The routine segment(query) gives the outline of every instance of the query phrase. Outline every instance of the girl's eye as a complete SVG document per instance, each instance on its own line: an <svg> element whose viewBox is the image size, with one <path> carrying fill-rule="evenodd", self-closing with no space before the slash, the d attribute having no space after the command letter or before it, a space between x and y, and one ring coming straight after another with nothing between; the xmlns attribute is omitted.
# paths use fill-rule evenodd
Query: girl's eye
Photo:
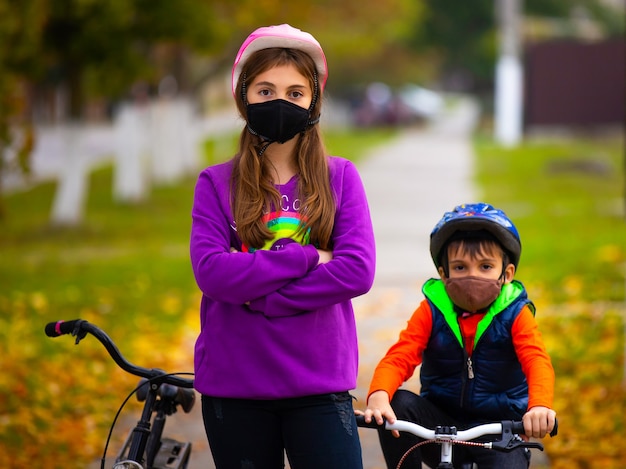
<svg viewBox="0 0 626 469"><path fill-rule="evenodd" d="M303 96L303 93L300 91L293 91L290 93L290 97L295 99Z"/></svg>
<svg viewBox="0 0 626 469"><path fill-rule="evenodd" d="M269 89L263 89L259 91L259 94L262 96L269 96L271 94Z"/></svg>

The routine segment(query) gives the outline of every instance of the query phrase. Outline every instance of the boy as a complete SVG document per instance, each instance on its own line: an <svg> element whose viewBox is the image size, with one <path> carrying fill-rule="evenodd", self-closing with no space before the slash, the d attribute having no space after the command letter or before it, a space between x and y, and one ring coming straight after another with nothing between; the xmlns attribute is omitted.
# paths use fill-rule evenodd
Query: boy
<svg viewBox="0 0 626 469"><path fill-rule="evenodd" d="M441 279L429 279L422 288L425 297L394 344L377 366L369 389L365 420L382 424L384 418L391 422L399 419L411 421L430 428L440 425L455 426L460 429L483 423L505 420L523 420L525 437L542 438L554 428L556 412L551 409L554 390L554 372L534 317L534 307L521 283L513 279L521 253L521 241L516 228L503 211L483 203L461 205L446 213L431 233L430 252ZM455 446L453 463L473 461L482 469L490 468L527 469L531 453L523 447L507 453L469 446ZM394 469L406 451L420 440L414 435L380 429L379 436L387 467ZM441 453L438 445L426 445L409 454L407 467L421 467L422 460L431 467L436 467ZM420 364L421 395L399 388Z"/></svg>

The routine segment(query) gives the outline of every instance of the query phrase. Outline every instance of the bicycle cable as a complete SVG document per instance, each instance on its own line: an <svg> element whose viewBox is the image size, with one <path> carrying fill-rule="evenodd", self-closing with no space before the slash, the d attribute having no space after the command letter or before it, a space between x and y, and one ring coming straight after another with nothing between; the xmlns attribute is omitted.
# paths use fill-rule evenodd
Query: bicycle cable
<svg viewBox="0 0 626 469"><path fill-rule="evenodd" d="M432 440L425 440L418 443L417 443L407 450L398 462L396 469L400 469L409 455L411 453L415 450L421 446L432 443L434 443L438 440L430 439Z"/></svg>
<svg viewBox="0 0 626 469"><path fill-rule="evenodd" d="M446 442L450 443L454 445L460 445L480 447L486 448L486 443L476 442L472 441L456 440L440 440L432 439L430 440L425 440L415 444L407 450L397 464L396 469L400 469L404 463L409 454L415 450L419 447L426 444Z"/></svg>
<svg viewBox="0 0 626 469"><path fill-rule="evenodd" d="M139 389L146 385L152 384L152 382L171 376L193 376L194 372L175 372L171 373L168 373L150 378L147 378L133 389L124 400L118 409L110 427L101 460L101 469L105 469L106 456L111 438L117 421L123 409L132 396L137 393Z"/></svg>

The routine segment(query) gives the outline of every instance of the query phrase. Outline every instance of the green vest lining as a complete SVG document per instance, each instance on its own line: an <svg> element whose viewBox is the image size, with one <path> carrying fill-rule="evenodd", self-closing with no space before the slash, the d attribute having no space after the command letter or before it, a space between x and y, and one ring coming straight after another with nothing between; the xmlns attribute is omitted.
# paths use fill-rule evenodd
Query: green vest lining
<svg viewBox="0 0 626 469"><path fill-rule="evenodd" d="M457 317L457 313L454 311L453 304L446 291L445 286L442 280L433 278L428 280L423 287L423 293L436 307L443 315L447 323L453 332L461 347L464 346L461 332ZM492 304L485 315L478 324L473 346L475 347L480 338L496 315L508 307L523 291L523 285L514 279L511 283L503 285L500 295L497 298Z"/></svg>

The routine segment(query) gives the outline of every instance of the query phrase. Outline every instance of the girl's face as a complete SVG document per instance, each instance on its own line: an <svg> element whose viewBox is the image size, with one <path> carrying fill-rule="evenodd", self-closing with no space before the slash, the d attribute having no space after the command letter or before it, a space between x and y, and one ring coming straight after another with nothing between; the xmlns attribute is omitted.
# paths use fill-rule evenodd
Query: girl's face
<svg viewBox="0 0 626 469"><path fill-rule="evenodd" d="M503 262L502 252L498 249L491 249L486 246L478 252L471 254L463 248L463 244L452 245L448 247L449 278L458 278L471 276L495 280L499 279L502 274ZM509 263L504 270L504 283L509 283L513 278L515 271L515 266ZM439 270L440 275L445 275L441 266Z"/></svg>
<svg viewBox="0 0 626 469"><path fill-rule="evenodd" d="M295 66L290 64L276 66L261 73L247 86L247 100L249 104L255 104L278 99L286 100L303 108L308 109L312 101L312 91L307 78L299 72Z"/></svg>

